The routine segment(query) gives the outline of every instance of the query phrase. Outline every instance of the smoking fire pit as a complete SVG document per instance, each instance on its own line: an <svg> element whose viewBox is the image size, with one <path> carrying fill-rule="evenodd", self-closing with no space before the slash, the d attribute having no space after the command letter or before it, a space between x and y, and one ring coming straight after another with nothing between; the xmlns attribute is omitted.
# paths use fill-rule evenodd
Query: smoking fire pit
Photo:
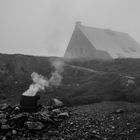
<svg viewBox="0 0 140 140"><path fill-rule="evenodd" d="M36 112L38 108L38 101L40 98L40 96L39 95L31 96L21 95L20 102L20 107L22 111L27 112Z"/></svg>

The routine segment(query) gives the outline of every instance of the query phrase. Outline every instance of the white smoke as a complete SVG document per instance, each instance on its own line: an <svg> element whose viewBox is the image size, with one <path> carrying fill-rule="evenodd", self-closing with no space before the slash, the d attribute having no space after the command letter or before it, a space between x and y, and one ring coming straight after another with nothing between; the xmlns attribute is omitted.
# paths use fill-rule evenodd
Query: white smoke
<svg viewBox="0 0 140 140"><path fill-rule="evenodd" d="M57 72L62 73L64 70L64 62L59 60L54 60L56 61L52 61L51 63L53 67L54 67Z"/></svg>
<svg viewBox="0 0 140 140"><path fill-rule="evenodd" d="M51 78L49 80L49 86L59 86L61 84L62 78L62 77L59 72L55 71L54 73L53 71Z"/></svg>
<svg viewBox="0 0 140 140"><path fill-rule="evenodd" d="M52 61L51 65L52 63L52 65L55 69L55 70L53 73L52 71L52 75L50 79L49 80L49 85L52 86L59 86L61 83L63 76L62 78L63 69L64 71L63 66L64 65L62 61L56 60L54 61Z"/></svg>
<svg viewBox="0 0 140 140"><path fill-rule="evenodd" d="M30 85L28 90L23 93L23 95L30 96L35 96L37 92L41 90L45 90L45 87L46 89L49 85L49 83L47 79L48 78L46 78L39 74L35 72L34 71L31 75L31 77L33 81L34 82Z"/></svg>
<svg viewBox="0 0 140 140"><path fill-rule="evenodd" d="M52 61L51 63L55 70L56 71L52 72L52 74L49 80L48 78L41 75L35 72L34 71L31 75L31 79L32 77L33 82L29 87L29 89L24 92L23 95L28 96L34 96L38 93L36 92L43 91L49 87L52 86L59 86L61 83L63 77L62 76L63 69L63 65L62 61Z"/></svg>

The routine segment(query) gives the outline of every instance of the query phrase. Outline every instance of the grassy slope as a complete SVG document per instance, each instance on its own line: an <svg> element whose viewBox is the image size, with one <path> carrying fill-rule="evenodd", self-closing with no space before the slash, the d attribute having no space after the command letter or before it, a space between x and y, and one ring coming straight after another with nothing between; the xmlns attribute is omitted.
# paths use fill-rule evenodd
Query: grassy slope
<svg viewBox="0 0 140 140"><path fill-rule="evenodd" d="M74 60L76 61L71 61L70 64L78 65L79 66L83 66L89 68L90 68L101 71L109 72L113 72L127 74L134 76L139 76L140 74L140 59L134 59L128 58L130 59L117 59L109 61L98 61L94 60L86 61Z"/></svg>
<svg viewBox="0 0 140 140"><path fill-rule="evenodd" d="M140 73L139 75L140 67L140 63L139 59L127 59L123 60L119 59L121 60L116 60L108 62L92 61L79 61L67 62L68 64L72 64L86 67L90 68L94 68L95 70L99 70L109 72L108 74L100 75L86 71L82 70L76 69L71 68L66 65L64 67L63 79L62 84L60 87L47 90L45 94L42 94L42 100L45 104L48 98L53 96L54 97L58 97L63 100L66 104L70 105L81 104L85 104L102 101L107 100L122 100L133 101L140 100L138 88L140 84ZM50 77L51 72L53 69L50 62L56 58L52 57L53 58L47 57L40 57L21 55L11 55L1 54L0 57L0 102L10 102L14 103L19 101L19 98L22 92L24 92L32 82L30 78L30 74L35 71L45 76ZM128 75L136 76L136 87L131 87L130 89L126 89L122 86L121 82L120 73Z"/></svg>

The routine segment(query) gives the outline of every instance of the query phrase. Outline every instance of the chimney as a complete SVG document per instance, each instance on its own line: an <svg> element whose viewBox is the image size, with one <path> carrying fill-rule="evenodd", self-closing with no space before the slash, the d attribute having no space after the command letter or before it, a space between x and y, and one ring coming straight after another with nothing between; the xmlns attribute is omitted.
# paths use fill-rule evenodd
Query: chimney
<svg viewBox="0 0 140 140"><path fill-rule="evenodd" d="M81 21L77 21L75 24L77 25L75 26L79 26L77 27L81 26Z"/></svg>

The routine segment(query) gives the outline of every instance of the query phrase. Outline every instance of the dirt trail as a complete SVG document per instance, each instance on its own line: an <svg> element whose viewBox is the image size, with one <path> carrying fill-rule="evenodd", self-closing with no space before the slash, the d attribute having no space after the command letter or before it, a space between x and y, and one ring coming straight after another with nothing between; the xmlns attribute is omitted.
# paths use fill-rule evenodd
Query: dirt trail
<svg viewBox="0 0 140 140"><path fill-rule="evenodd" d="M98 71L97 71L93 69L82 67L81 66L69 65L68 64L66 65L72 68L86 71L93 73L100 74L106 74L108 72Z"/></svg>

